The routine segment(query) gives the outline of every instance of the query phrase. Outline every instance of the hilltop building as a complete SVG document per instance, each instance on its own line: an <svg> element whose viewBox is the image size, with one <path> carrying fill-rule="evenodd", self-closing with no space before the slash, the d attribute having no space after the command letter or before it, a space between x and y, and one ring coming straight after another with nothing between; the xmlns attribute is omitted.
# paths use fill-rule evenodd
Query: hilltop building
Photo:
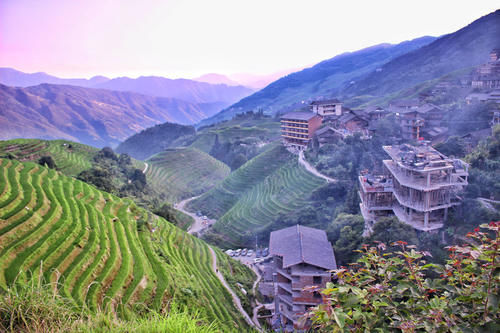
<svg viewBox="0 0 500 333"><path fill-rule="evenodd" d="M490 52L490 60L489 62L478 67L475 71L472 76L471 85L473 88L488 89L493 89L500 88L500 49L495 49Z"/></svg>
<svg viewBox="0 0 500 333"><path fill-rule="evenodd" d="M337 268L333 249L327 238L326 231L297 225L291 227L272 232L270 236L270 253L273 257L274 262L275 300L275 309L274 313L275 319L285 331L291 331L308 328L299 326L299 318L311 308L323 302L321 294L313 289L325 288L327 282L331 281L331 275L330 271Z"/></svg>
<svg viewBox="0 0 500 333"><path fill-rule="evenodd" d="M330 99L328 100L314 101L310 104L310 108L312 112L317 114L322 117L331 116L341 116L343 112L342 107L343 103L336 99Z"/></svg>
<svg viewBox="0 0 500 333"><path fill-rule="evenodd" d="M447 134L447 129L440 126L445 113L445 111L440 107L430 103L420 105L414 100L410 100L412 101L402 105L391 104L389 110L397 116L401 129L401 135L403 139L410 140L420 140L423 138L433 141L435 141L443 137Z"/></svg>
<svg viewBox="0 0 500 333"><path fill-rule="evenodd" d="M361 202L360 207L365 220L366 232L370 232L373 225L380 217L395 214L399 220L421 231L429 231L441 228L447 219L449 208L461 202L460 194L468 183L468 164L459 159L449 158L428 145L413 146L405 144L397 146L383 146L384 150L392 159L383 161L386 174L377 176L366 174L359 177Z"/></svg>
<svg viewBox="0 0 500 333"><path fill-rule="evenodd" d="M284 144L300 149L304 149L312 138L315 132L322 124L322 118L316 114L311 112L293 112L285 114L281 118L281 134Z"/></svg>

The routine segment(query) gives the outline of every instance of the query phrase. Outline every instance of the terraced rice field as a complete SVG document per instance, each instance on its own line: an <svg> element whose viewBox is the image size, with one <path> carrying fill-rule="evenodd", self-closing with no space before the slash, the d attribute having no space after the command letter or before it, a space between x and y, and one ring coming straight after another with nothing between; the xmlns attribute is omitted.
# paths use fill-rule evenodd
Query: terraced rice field
<svg viewBox="0 0 500 333"><path fill-rule="evenodd" d="M272 174L243 194L237 202L215 224L214 229L220 234L227 236L227 238L235 241L234 245L241 245L250 230L252 234L272 224L277 218L279 214L291 212L304 206L307 202L308 198L313 191L325 183L323 179L317 177L311 174L298 164L296 160L288 162Z"/></svg>
<svg viewBox="0 0 500 333"><path fill-rule="evenodd" d="M319 187L325 184L324 180L311 174L298 164L297 157L289 152L279 144L273 144L268 150L251 160L235 171L221 183L214 188L197 199L189 203L187 208L191 211L199 211L208 216L217 219L214 229L218 234L224 235L227 241L226 245L243 246L247 239L249 232L255 233L267 227L274 222L280 213L287 213L305 205L311 193Z"/></svg>
<svg viewBox="0 0 500 333"><path fill-rule="evenodd" d="M243 195L278 169L295 157L279 144L271 144L268 150L249 161L232 173L221 183L197 199L192 201L187 205L187 209L191 211L200 211L205 215L217 219L221 217L232 208Z"/></svg>
<svg viewBox="0 0 500 333"><path fill-rule="evenodd" d="M16 140L0 141L0 156L10 154L20 161L37 161L43 156L52 156L59 170L65 174L71 176L76 176L82 171L90 168L93 156L97 153L98 149L93 147L65 140L53 140L49 141L36 139L14 139Z"/></svg>
<svg viewBox="0 0 500 333"><path fill-rule="evenodd" d="M147 162L149 166L146 173L147 180L158 192L162 193L166 196L166 200L174 203L186 198L198 195L208 190L213 187L229 175L230 171L228 166L205 153L197 149L191 148L181 148L177 149L169 149L150 158Z"/></svg>
<svg viewBox="0 0 500 333"><path fill-rule="evenodd" d="M204 242L191 236L162 219L157 217L138 207L132 202L98 190L94 187L34 163L0 159L0 288L33 278L42 278L48 281L57 282L58 291L74 301L75 308L86 307L95 310L102 308L112 309L119 315L127 315L137 305L142 304L158 310L164 308L172 298L179 304L186 304L188 311L201 310L208 319L218 321L229 330L243 331L248 327L232 303L231 297L211 269L211 258L208 247Z"/></svg>

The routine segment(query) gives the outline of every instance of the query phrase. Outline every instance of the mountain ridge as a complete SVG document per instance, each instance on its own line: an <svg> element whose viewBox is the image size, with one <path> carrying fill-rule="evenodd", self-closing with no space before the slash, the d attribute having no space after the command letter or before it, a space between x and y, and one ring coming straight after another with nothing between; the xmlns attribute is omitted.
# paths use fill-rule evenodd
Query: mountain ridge
<svg viewBox="0 0 500 333"><path fill-rule="evenodd" d="M114 146L128 137L142 130L160 123L173 122L189 125L195 123L215 111L205 110L199 105L171 98L155 97L129 92L120 92L101 89L88 88L66 85L43 84L25 88L17 88L0 85L0 139L24 138L65 139L88 144L95 147Z"/></svg>

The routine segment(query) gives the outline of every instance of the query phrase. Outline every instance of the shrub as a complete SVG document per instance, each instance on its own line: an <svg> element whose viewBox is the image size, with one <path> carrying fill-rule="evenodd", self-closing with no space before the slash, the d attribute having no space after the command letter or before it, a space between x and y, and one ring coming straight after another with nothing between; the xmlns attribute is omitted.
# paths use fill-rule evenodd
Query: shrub
<svg viewBox="0 0 500 333"><path fill-rule="evenodd" d="M335 284L329 283L323 292L325 303L313 309L307 316L318 329L331 332L390 331L415 332L448 332L479 331L498 332L500 328L499 304L500 268L500 222L492 222L488 225L484 224L473 232L466 235L471 239L469 245L448 247L449 258L444 266L426 263L424 259L430 253L417 251L414 246L400 240L392 245L401 249L393 253L384 253L386 246L382 242L374 247L363 246L362 257L350 269L342 268L335 271L339 281ZM430 272L438 274L434 279L429 278Z"/></svg>

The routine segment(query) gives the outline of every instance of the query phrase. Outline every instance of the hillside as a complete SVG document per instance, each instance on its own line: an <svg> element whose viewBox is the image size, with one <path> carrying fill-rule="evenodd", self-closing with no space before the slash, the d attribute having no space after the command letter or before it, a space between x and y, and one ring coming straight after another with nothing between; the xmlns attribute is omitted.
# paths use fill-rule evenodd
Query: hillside
<svg viewBox="0 0 500 333"><path fill-rule="evenodd" d="M234 114L251 110L263 109L268 113L274 113L291 106L300 107L301 101L322 97L334 96L347 84L356 77L373 71L397 56L419 48L433 41L435 37L423 37L395 45L387 44L382 44L366 48L355 52L345 53L319 63L312 67L288 75L270 84L263 89L245 98L214 116L205 120L200 124L208 124L231 118Z"/></svg>
<svg viewBox="0 0 500 333"><path fill-rule="evenodd" d="M15 139L17 140L0 141L0 157L7 157L21 161L30 161L37 162L42 156L51 156L56 164L58 170L68 176L76 176L81 172L92 167L92 159L98 151L98 149L85 145L69 141L61 140L50 141L34 139Z"/></svg>
<svg viewBox="0 0 500 333"><path fill-rule="evenodd" d="M198 195L207 191L228 176L230 172L228 166L205 153L195 148L180 148L178 149L168 149L151 157L147 162L149 164L146 175L149 184L160 193L164 195L166 200L173 203L189 197Z"/></svg>
<svg viewBox="0 0 500 333"><path fill-rule="evenodd" d="M76 308L86 305L93 311L110 306L121 317L134 311L134 305L160 310L173 301L180 305L186 305L186 311L193 313L200 311L208 320L216 320L226 330L246 330L246 324L233 304L230 295L220 282L211 267L212 258L208 246L202 241L189 235L162 219L157 217L138 207L129 200L124 200L100 191L89 185L33 163L22 163L14 160L0 159L0 284L1 288L32 279L42 278L47 281L58 282L58 292L71 300ZM222 271L234 270L227 265L236 265L239 272L235 282L244 283L246 288L251 285L253 273L232 261L223 260L218 265ZM218 256L223 255L219 250L215 250Z"/></svg>
<svg viewBox="0 0 500 333"><path fill-rule="evenodd" d="M164 123L146 129L128 138L115 149L119 153L127 153L132 157L140 160L144 160L159 152L160 152L171 146L172 142L180 137L195 135L195 131L194 127L170 123Z"/></svg>
<svg viewBox="0 0 500 333"><path fill-rule="evenodd" d="M25 138L64 139L84 143L95 147L112 146L143 129L147 128L159 123L170 122L185 124L192 124L208 116L198 105L174 99L153 97L132 93L68 86L43 84L26 88L14 88L0 85L0 139Z"/></svg>
<svg viewBox="0 0 500 333"><path fill-rule="evenodd" d="M324 183L322 179L315 177L299 166L294 155L278 144L273 144L264 152L249 161L232 173L218 185L198 198L188 204L188 209L195 211L200 211L205 215L217 219L214 229L218 236L222 235L224 245L242 246L252 241L251 236L269 229L280 214L288 213L304 205L313 191Z"/></svg>
<svg viewBox="0 0 500 333"><path fill-rule="evenodd" d="M489 53L492 49L500 47L500 10L496 11L477 20L462 29L439 38L433 42L420 48L402 55L394 59L382 66L380 71L371 72L367 76L356 79L355 83L346 88L342 94L350 97L363 95L378 96L392 93L415 85L425 81L438 78L448 73L462 69L475 66L487 62Z"/></svg>

